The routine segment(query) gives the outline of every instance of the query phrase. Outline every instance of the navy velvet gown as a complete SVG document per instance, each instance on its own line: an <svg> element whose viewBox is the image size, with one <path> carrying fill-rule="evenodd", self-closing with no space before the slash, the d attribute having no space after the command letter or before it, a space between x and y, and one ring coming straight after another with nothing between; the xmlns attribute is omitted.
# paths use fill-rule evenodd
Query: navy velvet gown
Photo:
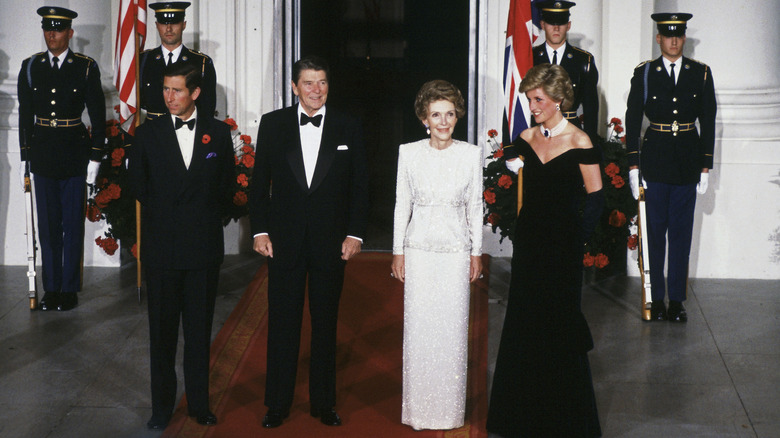
<svg viewBox="0 0 780 438"><path fill-rule="evenodd" d="M513 243L512 274L508 303L493 381L487 426L489 431L507 437L597 437L601 435L587 353L594 347L590 331L580 308L582 277L583 243L579 207L585 194L580 164L599 164L598 152L594 149L571 149L543 164L529 144L519 137L514 144L525 158L523 174L523 206L517 219Z"/></svg>

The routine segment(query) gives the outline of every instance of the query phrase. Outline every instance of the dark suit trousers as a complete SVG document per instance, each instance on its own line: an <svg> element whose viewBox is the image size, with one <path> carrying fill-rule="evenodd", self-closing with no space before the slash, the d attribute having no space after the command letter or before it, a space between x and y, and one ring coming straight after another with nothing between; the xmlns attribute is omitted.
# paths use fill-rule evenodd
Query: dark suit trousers
<svg viewBox="0 0 780 438"><path fill-rule="evenodd" d="M340 296L343 284L345 263L341 262L326 268L318 266L308 258L309 251L304 255L292 267L282 269L269 258L269 285L268 300L269 328L267 350L267 365L265 405L271 409L283 412L288 410L292 404L296 378L306 283L308 277L309 310L312 324L309 387L310 403L313 408L323 409L335 406L336 348L337 319Z"/></svg>
<svg viewBox="0 0 780 438"><path fill-rule="evenodd" d="M667 291L670 300L685 301L686 297L690 248L691 248L696 196L696 184L677 185L653 182L647 182L646 198L650 271L652 289L651 293L653 301L663 301ZM667 241L668 239L668 273L666 283L664 277L664 267L666 255Z"/></svg>
<svg viewBox="0 0 780 438"><path fill-rule="evenodd" d="M219 273L219 265L210 269L196 270L175 270L146 267L147 278L150 346L151 387L153 416L170 417L175 406L177 383L175 368L179 323L181 317L184 341L184 351L183 366L189 415L196 415L208 411L209 357L212 325Z"/></svg>
<svg viewBox="0 0 780 438"><path fill-rule="evenodd" d="M42 259L44 292L54 292L75 293L81 290L81 263L84 243L85 177L79 176L62 179L56 179L34 174L39 239Z"/></svg>

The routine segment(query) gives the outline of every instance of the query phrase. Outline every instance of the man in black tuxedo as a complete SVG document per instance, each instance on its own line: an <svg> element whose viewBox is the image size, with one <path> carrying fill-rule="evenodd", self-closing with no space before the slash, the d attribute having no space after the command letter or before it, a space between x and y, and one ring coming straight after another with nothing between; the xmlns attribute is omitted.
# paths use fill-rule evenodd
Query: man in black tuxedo
<svg viewBox="0 0 780 438"><path fill-rule="evenodd" d="M190 2L157 2L149 5L155 11L156 25L161 41L161 46L141 52L139 69L140 79L140 106L146 110L146 118L151 119L159 117L168 112L163 98L162 88L163 70L169 63L188 62L194 64L202 76L201 85L201 92L196 104L201 116L210 118L214 117L216 104L216 73L212 60L208 55L185 47L182 42L182 36L187 23L185 19L185 9L190 6Z"/></svg>
<svg viewBox="0 0 780 438"><path fill-rule="evenodd" d="M261 120L257 137L257 153L250 194L250 216L255 251L268 257L269 279L269 323L265 404L269 409L263 420L263 427L278 427L287 416L293 401L305 289L308 280L309 306L312 323L312 333L309 384L311 414L327 425L340 425L341 421L335 410L335 367L337 314L346 261L360 251L365 230L368 204L368 180L366 154L358 121L325 104L328 96L328 67L324 60L312 55L295 62L292 73L292 87L300 104L265 114Z"/></svg>
<svg viewBox="0 0 780 438"><path fill-rule="evenodd" d="M712 72L706 64L683 56L687 23L693 16L687 13L657 13L651 15L658 29L656 36L662 55L657 59L644 62L635 68L627 101L626 124L627 154L629 169L629 181L633 196L638 199L640 179L644 180L648 233L648 245L652 299L651 320L687 323L687 313L683 305L687 295L688 270L697 192L703 195L707 192L709 173L714 161L715 125L717 109ZM650 124L641 138L643 115L648 117ZM663 273L668 242L668 266L666 279ZM664 300L668 296L669 303L668 312Z"/></svg>
<svg viewBox="0 0 780 438"><path fill-rule="evenodd" d="M42 258L43 287L45 292L38 309L66 311L75 308L78 302L77 292L81 290L81 266L83 251L86 183L94 184L105 149L105 102L98 65L95 60L70 49L69 42L73 36L72 21L78 14L66 8L43 6L36 11L40 15L47 51L38 53L24 60L18 76L19 122L19 133L21 164L20 176L29 171L33 173L38 223L38 233ZM91 126L91 133L82 122L82 114L86 106Z"/></svg>
<svg viewBox="0 0 780 438"><path fill-rule="evenodd" d="M564 68L570 77L574 91L574 101L570 110L563 112L564 117L571 123L585 131L590 137L594 147L599 148L600 139L598 135L599 99L597 90L598 74L593 54L567 43L567 33L571 28L570 13L569 8L576 6L574 2L558 0L548 0L548 1L533 3L541 12L542 19L541 24L544 31L546 40L544 44L537 46L533 49L534 66L545 63L557 64ZM577 117L577 109L582 106L583 122Z"/></svg>
<svg viewBox="0 0 780 438"><path fill-rule="evenodd" d="M141 256L146 272L149 319L152 416L147 425L151 429L164 429L175 407L177 382L175 366L179 322L181 317L185 342L184 355L184 368L188 413L204 425L216 424L217 419L209 409L208 384L210 337L220 267L224 254L222 215L231 199L232 180L235 176L235 163L229 127L209 115L199 115L194 102L200 95L201 72L191 63L176 63L166 67L162 92L170 115L146 122L138 128L130 158L130 173L133 193L142 205L143 246Z"/></svg>

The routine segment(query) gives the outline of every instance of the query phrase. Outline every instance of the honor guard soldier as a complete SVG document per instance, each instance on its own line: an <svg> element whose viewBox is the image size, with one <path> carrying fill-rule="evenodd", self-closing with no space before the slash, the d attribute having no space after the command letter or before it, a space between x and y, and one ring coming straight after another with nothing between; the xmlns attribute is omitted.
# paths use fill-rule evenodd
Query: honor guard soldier
<svg viewBox="0 0 780 438"><path fill-rule="evenodd" d="M86 183L94 183L104 154L106 114L104 94L101 86L100 71L95 60L69 49L69 42L74 33L71 24L77 13L66 8L45 6L36 11L42 18L43 35L48 49L23 60L18 80L19 118L19 135L22 165L22 178L27 170L33 173L38 221L38 234L42 258L43 286L45 293L39 304L39 310L70 310L78 304L77 293L81 287L81 262L83 253ZM86 106L91 126L91 134L80 119Z"/></svg>
<svg viewBox="0 0 780 438"><path fill-rule="evenodd" d="M541 13L541 25L545 33L546 43L533 48L534 65L546 63L557 64L564 68L570 77L574 92L574 101L569 111L564 111L563 115L569 122L582 129L588 134L595 148L599 148L600 139L598 133L599 100L597 90L598 74L593 55L586 51L573 46L567 42L567 34L571 27L569 8L575 6L574 2L553 0L534 3ZM582 106L583 120L581 124L576 111Z"/></svg>
<svg viewBox="0 0 780 438"><path fill-rule="evenodd" d="M168 113L163 96L163 70L169 63L186 62L193 63L197 65L202 77L201 93L197 103L199 113L208 117L214 117L216 105L216 72L211 58L205 54L185 47L182 42L183 31L186 27L185 14L186 8L190 6L190 2L159 2L148 5L155 11L156 25L161 41L161 46L143 52L140 57L140 107L146 110L146 118L153 119Z"/></svg>
<svg viewBox="0 0 780 438"><path fill-rule="evenodd" d="M630 184L634 197L638 199L640 179L644 185L649 239L648 245L652 301L651 320L687 321L687 315L682 303L686 299L688 268L693 228L696 193L705 194L708 184L708 172L713 166L716 106L712 73L707 65L683 56L686 26L692 15L687 13L658 13L651 16L657 24L658 33L655 37L663 56L638 65L634 71L627 103L626 132ZM664 269L668 235L668 279L664 280ZM644 113L651 123L642 136L641 129ZM664 303L668 288L668 312ZM698 120L700 132L695 124Z"/></svg>

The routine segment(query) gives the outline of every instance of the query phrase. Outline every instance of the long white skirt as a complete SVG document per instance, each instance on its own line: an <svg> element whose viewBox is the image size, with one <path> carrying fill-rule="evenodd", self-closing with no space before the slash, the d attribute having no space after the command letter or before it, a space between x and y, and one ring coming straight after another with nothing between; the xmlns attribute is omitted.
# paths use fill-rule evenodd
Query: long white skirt
<svg viewBox="0 0 780 438"><path fill-rule="evenodd" d="M405 256L403 367L402 423L417 429L451 429L461 427L464 423L467 377L469 306L470 287L469 280L470 253L466 252L458 253L438 253L406 248Z"/></svg>

